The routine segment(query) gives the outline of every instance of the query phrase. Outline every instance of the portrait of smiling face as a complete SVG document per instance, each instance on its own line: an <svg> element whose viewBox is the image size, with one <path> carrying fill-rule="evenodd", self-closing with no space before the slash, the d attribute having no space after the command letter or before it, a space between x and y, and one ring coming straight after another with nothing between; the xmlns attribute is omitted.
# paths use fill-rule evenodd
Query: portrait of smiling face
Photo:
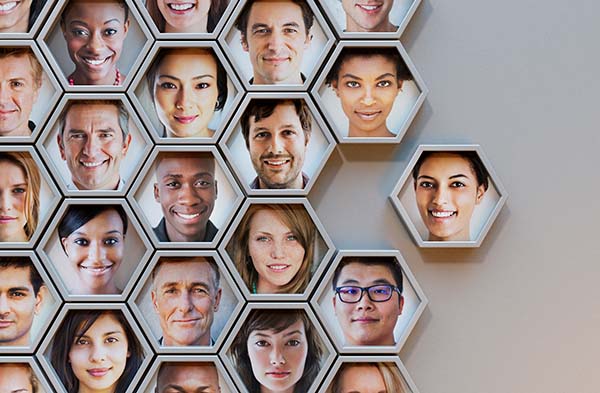
<svg viewBox="0 0 600 393"><path fill-rule="evenodd" d="M34 393L37 389L37 381L34 376L31 367L25 363L4 363L0 365L0 393Z"/></svg>
<svg viewBox="0 0 600 393"><path fill-rule="evenodd" d="M25 226L27 221L26 212L26 198L28 190L28 182L24 170L17 165L9 161L0 159L0 170L3 175L0 179L0 194L2 197L0 207L0 241L9 242L25 242L29 238L25 231Z"/></svg>
<svg viewBox="0 0 600 393"><path fill-rule="evenodd" d="M0 33L26 33L28 30L30 10L31 11L32 0L23 0L19 1L11 1L5 2L0 5Z"/></svg>
<svg viewBox="0 0 600 393"><path fill-rule="evenodd" d="M186 33L207 32L207 27L209 11L211 6L211 0L178 1L168 0L149 0L149 2L156 2L158 8L165 21L164 32L169 33Z"/></svg>
<svg viewBox="0 0 600 393"><path fill-rule="evenodd" d="M163 362L158 370L156 393L217 393L221 391L219 380L219 375L215 364L211 362Z"/></svg>
<svg viewBox="0 0 600 393"><path fill-rule="evenodd" d="M389 19L389 15L395 0L380 0L376 2L361 0L341 0L344 11L346 14L346 31L351 32L391 32L396 31L398 27L392 24Z"/></svg>

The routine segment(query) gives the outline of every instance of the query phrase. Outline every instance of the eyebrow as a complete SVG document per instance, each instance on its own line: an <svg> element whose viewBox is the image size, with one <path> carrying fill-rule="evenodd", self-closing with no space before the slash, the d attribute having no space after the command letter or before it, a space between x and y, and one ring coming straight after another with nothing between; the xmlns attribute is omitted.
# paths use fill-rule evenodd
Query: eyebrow
<svg viewBox="0 0 600 393"><path fill-rule="evenodd" d="M371 285L395 285L389 281L389 280L381 278L371 281ZM352 279L347 279L341 283L342 285L355 284L359 284L358 280Z"/></svg>
<svg viewBox="0 0 600 393"><path fill-rule="evenodd" d="M387 78L396 78L396 76L394 74L390 73L385 73L375 78L375 80L379 80ZM356 75L350 73L346 73L341 76L341 78L350 78L360 80L362 80L362 78Z"/></svg>
<svg viewBox="0 0 600 393"><path fill-rule="evenodd" d="M104 233L105 234L122 234L122 232L118 230L112 230ZM81 231L75 231L71 234L86 236L89 235L85 232Z"/></svg>
<svg viewBox="0 0 600 393"><path fill-rule="evenodd" d="M179 392L185 393L187 389L185 389L179 385L171 383L171 384L166 385L165 388L169 388L174 389ZM203 393L212 387L209 385L203 385L205 386L200 386L195 389L194 391L198 393Z"/></svg>
<svg viewBox="0 0 600 393"><path fill-rule="evenodd" d="M9 291L19 291L30 292L30 289L27 287L11 287L10 289L9 287Z"/></svg>
<svg viewBox="0 0 600 393"><path fill-rule="evenodd" d="M195 80L197 79L210 78L215 78L213 75L209 74L202 74L200 75L195 76L191 79ZM176 80L181 80L181 79L173 75L166 74L162 74L157 77L162 78L168 78Z"/></svg>
<svg viewBox="0 0 600 393"><path fill-rule="evenodd" d="M202 281L197 281L192 283L191 284L192 287L199 286L203 286L209 289L212 287L207 283ZM162 288L178 285L182 282L180 281L170 281L172 282L167 282L162 284L161 287Z"/></svg>
<svg viewBox="0 0 600 393"><path fill-rule="evenodd" d="M173 178L180 179L184 177L182 174L173 174L167 173L161 178L164 179L169 178ZM191 176L194 177L210 176L213 177L215 176L210 172L200 172L195 174Z"/></svg>
<svg viewBox="0 0 600 393"><path fill-rule="evenodd" d="M84 21L80 20L73 20L69 23L70 25L75 24L81 24L87 26L88 26L88 23ZM110 23L113 22L121 23L119 19L117 18L113 18L108 20L103 23L105 25Z"/></svg>
<svg viewBox="0 0 600 393"><path fill-rule="evenodd" d="M456 175L449 176L448 179L463 178L471 178L467 175L461 174L454 174ZM419 179L423 178L426 179L436 180L434 177L426 175L420 175L416 178Z"/></svg>
<svg viewBox="0 0 600 393"><path fill-rule="evenodd" d="M18 388L20 389L12 390L11 389L11 393L15 393L28 392L29 390L25 388Z"/></svg>
<svg viewBox="0 0 600 393"><path fill-rule="evenodd" d="M111 132L115 133L119 132L111 127L107 127L105 128L97 129L92 133L100 133ZM83 133L87 133L87 130L77 129L72 128L67 131L68 134Z"/></svg>
<svg viewBox="0 0 600 393"><path fill-rule="evenodd" d="M300 330L294 330L294 331L287 333L283 336L285 337L296 334L302 334L302 331ZM255 335L261 337L271 337L271 335L270 334L260 333L256 332L258 333L252 333Z"/></svg>

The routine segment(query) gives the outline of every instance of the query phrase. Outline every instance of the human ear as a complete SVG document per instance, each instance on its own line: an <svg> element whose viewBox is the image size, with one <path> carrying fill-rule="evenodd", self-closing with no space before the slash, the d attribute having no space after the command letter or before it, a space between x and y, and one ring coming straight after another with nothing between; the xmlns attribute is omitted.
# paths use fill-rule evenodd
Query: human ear
<svg viewBox="0 0 600 393"><path fill-rule="evenodd" d="M479 204L483 198L486 191L485 188L486 187L482 184L480 184L477 188L476 204Z"/></svg>
<svg viewBox="0 0 600 393"><path fill-rule="evenodd" d="M160 197L159 193L158 184L156 183L154 183L153 190L154 198L157 203L160 203Z"/></svg>

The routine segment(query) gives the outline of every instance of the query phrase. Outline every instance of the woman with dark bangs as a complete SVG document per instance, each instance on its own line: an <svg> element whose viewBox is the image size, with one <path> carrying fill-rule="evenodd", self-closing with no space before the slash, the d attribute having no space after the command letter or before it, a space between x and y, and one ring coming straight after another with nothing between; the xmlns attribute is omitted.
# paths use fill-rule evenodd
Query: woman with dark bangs
<svg viewBox="0 0 600 393"><path fill-rule="evenodd" d="M142 347L122 313L117 310L71 310L67 314L53 340L50 358L52 364L68 393L125 393L141 364L144 355Z"/></svg>
<svg viewBox="0 0 600 393"><path fill-rule="evenodd" d="M239 332L229 351L235 362L238 373L250 393L307 393L321 368L321 358L323 354L323 343L303 310L281 310L262 309L251 311Z"/></svg>

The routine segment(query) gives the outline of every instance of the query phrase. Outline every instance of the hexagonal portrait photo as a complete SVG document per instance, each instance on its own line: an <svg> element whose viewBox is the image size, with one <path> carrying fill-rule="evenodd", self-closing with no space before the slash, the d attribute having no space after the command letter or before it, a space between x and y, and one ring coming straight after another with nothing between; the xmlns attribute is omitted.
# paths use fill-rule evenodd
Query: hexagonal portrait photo
<svg viewBox="0 0 600 393"><path fill-rule="evenodd" d="M425 247L474 247L479 246L500 210L506 198L506 193L479 146L473 145L420 146L417 150L391 197L394 205L404 220L418 244Z"/></svg>
<svg viewBox="0 0 600 393"><path fill-rule="evenodd" d="M52 390L42 373L39 367L35 362L33 358L27 357L8 357L0 360L0 392L5 393L51 393Z"/></svg>
<svg viewBox="0 0 600 393"><path fill-rule="evenodd" d="M84 193L92 195L124 195L142 163L143 159L151 149L150 139L141 125L130 105L123 95L114 95L101 99L95 95L67 94L61 100L60 109L55 112L37 145L46 161L60 181L61 187L68 196L76 196Z"/></svg>
<svg viewBox="0 0 600 393"><path fill-rule="evenodd" d="M327 328L340 352L377 353L396 353L404 343L427 304L427 299L398 251L339 251L312 300L319 316Z"/></svg>
<svg viewBox="0 0 600 393"><path fill-rule="evenodd" d="M254 305L242 315L242 319L225 346L226 355L224 359L238 385L241 392L256 393L269 391L274 392L316 392L323 376L334 355L327 343L323 330L311 319L313 314L293 303L277 308Z"/></svg>
<svg viewBox="0 0 600 393"><path fill-rule="evenodd" d="M85 304L72 304L63 308L55 325L50 330L41 347L37 357L44 367L57 392L133 392L145 368L151 360L151 353L141 333L124 305L100 305L94 308Z"/></svg>
<svg viewBox="0 0 600 393"><path fill-rule="evenodd" d="M184 46L164 43L154 48L143 66L145 71L139 73L135 81L135 96L142 110L147 126L153 131L158 142L181 143L200 143L215 142L227 123L227 119L241 98L243 90L216 43L200 42L194 44L188 43Z"/></svg>
<svg viewBox="0 0 600 393"><path fill-rule="evenodd" d="M0 98L0 103L3 111L0 120L0 143L21 143L34 140L52 109L60 97L61 91L59 86L37 47L30 42L24 41L0 41L0 83L4 92Z"/></svg>
<svg viewBox="0 0 600 393"><path fill-rule="evenodd" d="M0 251L0 354L9 353L24 353L31 352L38 342L47 325L58 309L61 300L52 283L32 251Z"/></svg>
<svg viewBox="0 0 600 393"><path fill-rule="evenodd" d="M242 208L222 245L225 255L236 269L232 272L246 296L259 295L253 300L269 298L280 300L287 295L291 299L301 297L312 290L314 283L313 277L319 278L335 248L318 220L315 213L306 200L287 199L267 200L255 198L247 201Z"/></svg>
<svg viewBox="0 0 600 393"><path fill-rule="evenodd" d="M343 43L335 50L312 92L341 143L399 143L427 94L427 89L410 61L406 52L399 42L383 41L356 41Z"/></svg>
<svg viewBox="0 0 600 393"><path fill-rule="evenodd" d="M158 146L153 152L135 183L133 192L128 198L144 222L157 247L200 247L205 248L214 247L243 198L242 194L215 147L210 146L180 147L162 147Z"/></svg>
<svg viewBox="0 0 600 393"><path fill-rule="evenodd" d="M250 93L244 100L240 110L234 119L221 143L224 153L233 166L249 195L306 195L310 189L335 146L335 142L307 94L298 93L275 94L272 98Z"/></svg>
<svg viewBox="0 0 600 393"><path fill-rule="evenodd" d="M139 64L145 51L150 44L149 40L151 36L143 22L139 23L140 17L133 3L125 0L68 0L55 9L48 19L55 22L44 26L40 34L39 42L55 69L62 71L61 83L65 86L99 86L116 88L123 87L127 83Z"/></svg>
<svg viewBox="0 0 600 393"><path fill-rule="evenodd" d="M2 196L0 203L0 248L23 248L34 242L38 236L46 221L53 211L60 198L58 190L52 182L47 181L51 179L32 147L16 146L0 146L0 171L4 174L0 179L0 192Z"/></svg>
<svg viewBox="0 0 600 393"><path fill-rule="evenodd" d="M221 37L221 44L243 80L245 87L256 90L257 87L265 87L271 90L300 90L307 85L315 70L324 58L333 42L333 36L323 18L312 0L250 0L239 3Z"/></svg>
<svg viewBox="0 0 600 393"><path fill-rule="evenodd" d="M124 200L96 199L67 199L56 215L57 225L45 234L38 251L55 278L65 297L69 300L92 300L97 301L116 300L124 300L133 283L141 271L152 250L151 245L133 214Z"/></svg>
<svg viewBox="0 0 600 393"><path fill-rule="evenodd" d="M215 251L174 252L160 251L153 258L132 297L130 303L139 321L153 340L152 345L162 353L173 352L181 353L214 352L217 345L222 341L230 326L234 321L232 317L238 314L243 304L243 299L232 281L226 268Z"/></svg>

